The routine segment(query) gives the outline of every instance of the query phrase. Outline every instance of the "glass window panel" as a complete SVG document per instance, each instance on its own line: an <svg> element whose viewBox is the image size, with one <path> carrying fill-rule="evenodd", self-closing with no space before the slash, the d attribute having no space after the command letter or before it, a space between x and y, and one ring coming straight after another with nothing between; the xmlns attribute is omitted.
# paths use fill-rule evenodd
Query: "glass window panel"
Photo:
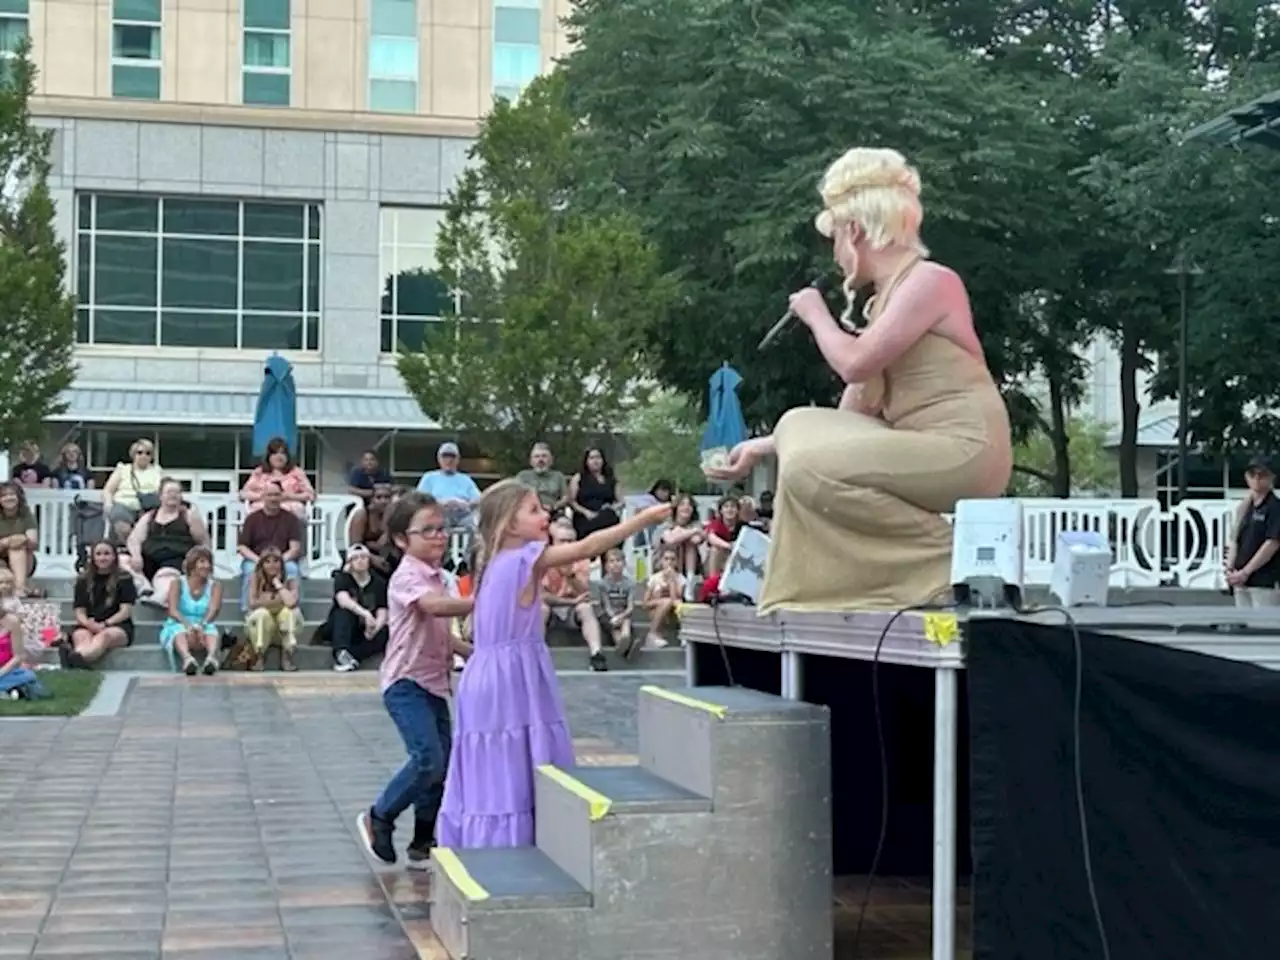
<svg viewBox="0 0 1280 960"><path fill-rule="evenodd" d="M540 43L540 9L514 8L506 6L499 6L495 9L494 30L494 39L496 43L530 44L536 46Z"/></svg>
<svg viewBox="0 0 1280 960"><path fill-rule="evenodd" d="M167 469L189 470L200 469L225 471L235 463L237 439L236 432L202 429L176 429L160 431L156 445L157 459Z"/></svg>
<svg viewBox="0 0 1280 960"><path fill-rule="evenodd" d="M380 349L382 353L391 353L395 352L394 323L390 317L384 316L381 321L381 332Z"/></svg>
<svg viewBox="0 0 1280 960"><path fill-rule="evenodd" d="M121 98L152 100L160 100L160 67L140 66L112 65L112 95Z"/></svg>
<svg viewBox="0 0 1280 960"><path fill-rule="evenodd" d="M158 201L154 198L117 195L100 195L96 197L97 213L96 230L101 231L110 231L144 233L156 233L158 221Z"/></svg>
<svg viewBox="0 0 1280 960"><path fill-rule="evenodd" d="M435 344L440 344L453 335L454 331L451 321L412 319L401 317L396 320L396 351L419 352L429 349Z"/></svg>
<svg viewBox="0 0 1280 960"><path fill-rule="evenodd" d="M29 12L29 4L28 0L0 0L0 13L9 14L16 14L22 16L26 16Z"/></svg>
<svg viewBox="0 0 1280 960"><path fill-rule="evenodd" d="M237 306L238 288L238 244L236 240L176 239L166 238L163 243L162 307L235 310Z"/></svg>
<svg viewBox="0 0 1280 960"><path fill-rule="evenodd" d="M321 236L321 211L318 205L312 204L308 206L308 235L310 239L319 240Z"/></svg>
<svg viewBox="0 0 1280 960"><path fill-rule="evenodd" d="M150 430L125 428L116 430L94 430L88 436L88 443L85 451L89 466L93 469L111 470L117 463L129 461L129 448L139 439L149 439L154 443L154 435Z"/></svg>
<svg viewBox="0 0 1280 960"><path fill-rule="evenodd" d="M320 319L318 315L308 315L306 318L306 343L303 349L310 350L319 350L320 346L320 339L319 335L320 325Z"/></svg>
<svg viewBox="0 0 1280 960"><path fill-rule="evenodd" d="M370 111L385 112L415 113L417 108L417 83L412 81L371 80L369 105Z"/></svg>
<svg viewBox="0 0 1280 960"><path fill-rule="evenodd" d="M242 348L247 349L276 350L304 350L304 318L300 315L265 315L245 314L242 333Z"/></svg>
<svg viewBox="0 0 1280 960"><path fill-rule="evenodd" d="M419 46L416 39L373 36L370 42L369 76L381 80L401 80L416 81L418 77L419 57Z"/></svg>
<svg viewBox="0 0 1280 960"><path fill-rule="evenodd" d="M494 48L492 69L495 86L522 88L539 74L541 67L541 58L540 49L537 45L495 43Z"/></svg>
<svg viewBox="0 0 1280 960"><path fill-rule="evenodd" d="M245 202L244 207L244 236L252 238L281 238L299 240L303 237L303 227L304 205L288 203L271 203Z"/></svg>
<svg viewBox="0 0 1280 960"><path fill-rule="evenodd" d="M396 280L396 312L398 316L440 317L451 314L453 305L449 289L436 273L415 268L398 274Z"/></svg>
<svg viewBox="0 0 1280 960"><path fill-rule="evenodd" d="M395 277L394 262L390 255L385 255L382 264L382 275L383 279L380 306L380 312L388 317L394 313Z"/></svg>
<svg viewBox="0 0 1280 960"><path fill-rule="evenodd" d="M290 68L290 34L247 32L244 35L244 52L243 63L245 67Z"/></svg>
<svg viewBox="0 0 1280 960"><path fill-rule="evenodd" d="M444 211L437 209L417 208L400 208L395 211L395 226L396 232L394 242L400 245L411 244L434 248L439 229L445 218Z"/></svg>
<svg viewBox="0 0 1280 960"><path fill-rule="evenodd" d="M372 0L371 34L392 37L416 37L418 30L416 5L415 0Z"/></svg>
<svg viewBox="0 0 1280 960"><path fill-rule="evenodd" d="M15 18L5 17L0 19L0 50L7 51L16 51L21 42L28 34L28 21L24 18Z"/></svg>
<svg viewBox="0 0 1280 960"><path fill-rule="evenodd" d="M77 208L78 210L77 221L78 228L87 229L92 226L92 217L93 197L89 194L79 194L77 198Z"/></svg>
<svg viewBox="0 0 1280 960"><path fill-rule="evenodd" d="M439 443L439 439L405 434L393 434L389 441L389 449L386 459L392 473L420 473L437 468L436 453Z"/></svg>
<svg viewBox="0 0 1280 960"><path fill-rule="evenodd" d="M75 295L80 302L86 303L90 302L91 279L91 258L92 240L90 236L82 234L78 237L77 248L77 275Z"/></svg>
<svg viewBox="0 0 1280 960"><path fill-rule="evenodd" d="M396 247L395 265L396 273L401 274L416 272L429 272L436 269L436 263L433 249L429 247L401 244Z"/></svg>
<svg viewBox="0 0 1280 960"><path fill-rule="evenodd" d="M517 101L523 87L502 84L495 84L493 94L495 98L512 102Z"/></svg>
<svg viewBox="0 0 1280 960"><path fill-rule="evenodd" d="M77 308L76 323L76 343L87 343L91 342L90 333L90 310L86 307Z"/></svg>
<svg viewBox="0 0 1280 960"><path fill-rule="evenodd" d="M244 270L243 305L245 310L303 312L303 245L274 242L245 242L244 246Z"/></svg>
<svg viewBox="0 0 1280 960"><path fill-rule="evenodd" d="M384 245L393 243L396 236L398 208L385 206L380 208L380 240Z"/></svg>
<svg viewBox="0 0 1280 960"><path fill-rule="evenodd" d="M155 306L157 293L158 241L155 237L113 236L97 236L94 253L94 305L126 306Z"/></svg>
<svg viewBox="0 0 1280 960"><path fill-rule="evenodd" d="M247 105L287 106L290 104L291 76L286 73L263 73L246 71L243 76L242 101Z"/></svg>
<svg viewBox="0 0 1280 960"><path fill-rule="evenodd" d="M125 59L158 62L161 58L161 36L159 28L150 26L116 24L113 28L113 56L117 59Z"/></svg>
<svg viewBox="0 0 1280 960"><path fill-rule="evenodd" d="M170 347L237 348L237 322L235 314L221 313L166 311L161 315L161 345Z"/></svg>
<svg viewBox="0 0 1280 960"><path fill-rule="evenodd" d="M307 297L305 305L305 309L310 312L320 311L320 283L321 279L320 250L317 245L312 244L307 246Z"/></svg>
<svg viewBox="0 0 1280 960"><path fill-rule="evenodd" d="M233 237L239 234L239 204L235 201L209 200L178 198L165 198L163 206L164 233L169 234L189 234Z"/></svg>
<svg viewBox="0 0 1280 960"><path fill-rule="evenodd" d="M156 345L156 316L154 311L134 311L95 309L94 314L94 343L101 344Z"/></svg>
<svg viewBox="0 0 1280 960"><path fill-rule="evenodd" d="M139 21L153 23L161 23L161 0L113 0L113 16L114 20Z"/></svg>
<svg viewBox="0 0 1280 960"><path fill-rule="evenodd" d="M244 0L244 24L245 28L290 29L291 25L290 0Z"/></svg>

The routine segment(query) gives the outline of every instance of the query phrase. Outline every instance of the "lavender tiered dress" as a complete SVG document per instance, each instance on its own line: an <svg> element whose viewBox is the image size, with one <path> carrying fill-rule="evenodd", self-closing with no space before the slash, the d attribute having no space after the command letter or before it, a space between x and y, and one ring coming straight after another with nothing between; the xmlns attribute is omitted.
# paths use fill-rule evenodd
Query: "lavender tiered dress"
<svg viewBox="0 0 1280 960"><path fill-rule="evenodd" d="M453 747L438 828L438 842L443 847L464 848L528 846L534 843L534 772L539 765L571 766L574 762L572 743L550 653L545 642L540 596L536 588L530 604L521 603L545 543L530 543L518 549L502 551L486 566L473 615L474 652L463 672L455 696Z"/></svg>

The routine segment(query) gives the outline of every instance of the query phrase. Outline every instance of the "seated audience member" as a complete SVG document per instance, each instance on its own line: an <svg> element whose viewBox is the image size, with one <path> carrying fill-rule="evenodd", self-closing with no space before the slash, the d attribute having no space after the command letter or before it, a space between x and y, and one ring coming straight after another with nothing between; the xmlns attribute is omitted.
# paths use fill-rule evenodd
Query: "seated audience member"
<svg viewBox="0 0 1280 960"><path fill-rule="evenodd" d="M94 489L95 482L86 467L80 447L74 443L67 443L61 449L58 462L53 468L51 476L55 487L66 490L79 490Z"/></svg>
<svg viewBox="0 0 1280 960"><path fill-rule="evenodd" d="M456 443L446 442L439 446L437 454L438 469L424 473L417 485L417 491L432 497L443 509L447 525L452 529L471 530L474 526L474 510L480 501L480 492L472 477L459 469L460 451Z"/></svg>
<svg viewBox="0 0 1280 960"><path fill-rule="evenodd" d="M240 492L240 500L246 504L249 514L263 508L265 491L272 485L278 485L281 491L281 505L304 521L308 518L310 505L316 499L316 493L304 471L292 461L288 446L284 438L276 437L269 441L262 463L251 472Z"/></svg>
<svg viewBox="0 0 1280 960"><path fill-rule="evenodd" d="M774 495L772 491L765 491L760 494L757 505L757 519L761 526L764 533L770 533L773 516L773 509Z"/></svg>
<svg viewBox="0 0 1280 960"><path fill-rule="evenodd" d="M250 583L246 629L255 657L252 669L258 671L264 670L266 652L273 644L281 647L281 669L290 672L296 671L295 653L297 645L297 634L301 624L297 580L286 577L282 552L274 546L268 546L259 552Z"/></svg>
<svg viewBox="0 0 1280 960"><path fill-rule="evenodd" d="M172 478L163 478L159 490L160 504L139 518L128 538L121 564L132 576L135 589L139 598L155 597L159 604L167 603L171 582L180 575L185 560L192 547L209 544L209 536L202 514L183 500L184 491L179 481Z"/></svg>
<svg viewBox="0 0 1280 960"><path fill-rule="evenodd" d="M159 489L163 474L159 465L153 462L154 446L151 440L139 439L132 444L129 451L130 461L118 463L103 487L102 504L108 521L108 536L116 545L124 545L140 514L156 507L159 501Z"/></svg>
<svg viewBox="0 0 1280 960"><path fill-rule="evenodd" d="M26 487L54 487L52 471L42 460L39 446L33 442L29 441L22 444L18 462L11 468L11 477L14 482Z"/></svg>
<svg viewBox="0 0 1280 960"><path fill-rule="evenodd" d="M328 617L328 633L331 638L335 672L349 672L358 669L362 662L385 651L388 638L388 618L387 579L371 567L372 554L363 544L356 544L347 551L345 568L334 576L334 604Z"/></svg>
<svg viewBox="0 0 1280 960"><path fill-rule="evenodd" d="M0 695L27 694L39 689L38 677L31 668L35 663L31 655L34 643L27 631L21 611L21 602L17 595L13 577L10 571L0 568Z"/></svg>
<svg viewBox="0 0 1280 960"><path fill-rule="evenodd" d="M210 676L218 670L219 632L215 622L220 609L222 594L221 584L213 578L213 557L208 547L201 545L193 548L184 560L183 575L170 582L168 601L168 617L160 632L160 644L188 677L201 672ZM196 662L195 653L204 651L203 665Z"/></svg>
<svg viewBox="0 0 1280 960"><path fill-rule="evenodd" d="M592 605L603 631L609 634L618 653L625 657L630 656L633 651L632 618L635 598L635 583L624 573L625 559L622 549L614 548L606 553L604 559L604 574L600 579L591 581Z"/></svg>
<svg viewBox="0 0 1280 960"><path fill-rule="evenodd" d="M602 672L607 670L607 662L602 650L601 626L590 601L590 562L584 560L566 567L552 567L547 570L542 581L544 617L548 624L571 628L576 626L580 629L589 651L589 665L592 670ZM566 520L552 524L550 532L551 542L556 544L573 542L577 537L573 528Z"/></svg>
<svg viewBox="0 0 1280 960"><path fill-rule="evenodd" d="M381 484L392 485L394 480L389 473L381 468L377 454L372 449L364 452L359 463L351 470L348 480L348 492L366 502L371 499L376 486Z"/></svg>
<svg viewBox="0 0 1280 960"><path fill-rule="evenodd" d="M284 580L297 582L300 574L299 562L302 542L302 523L296 515L282 508L282 492L278 484L271 483L263 491L262 508L248 514L242 521L238 542L238 553L242 559L241 572L241 610L247 612L251 579L260 554L272 546L281 553L284 566Z"/></svg>
<svg viewBox="0 0 1280 960"><path fill-rule="evenodd" d="M743 524L740 515L738 498L731 496L725 496L719 501L715 515L705 526L706 539L710 549L709 572L714 575L723 572Z"/></svg>
<svg viewBox="0 0 1280 960"><path fill-rule="evenodd" d="M540 442L533 445L529 459L529 468L520 471L517 475L517 479L537 492L541 504L553 519L563 516L568 504L568 481L562 472L553 468L554 457L548 444Z"/></svg>
<svg viewBox="0 0 1280 960"><path fill-rule="evenodd" d="M393 489L391 484L375 484L369 501L354 510L349 521L348 532L349 542L353 545L360 544L368 550L373 568L385 576L389 576L392 545L388 536L385 522L388 509L392 503Z"/></svg>
<svg viewBox="0 0 1280 960"><path fill-rule="evenodd" d="M661 549L658 558L658 570L648 581L643 602L649 612L650 620L644 647L651 649L659 649L669 644L661 635L662 630L683 599L686 589L685 578L680 572L678 555L675 549L667 547Z"/></svg>
<svg viewBox="0 0 1280 960"><path fill-rule="evenodd" d="M679 569L685 577L687 594L692 591L694 582L703 570L702 550L706 540L706 534L698 520L696 503L690 495L682 494L676 498L672 519L660 527L657 536L658 548L671 547L677 552ZM655 561L650 569L656 570L659 566Z"/></svg>
<svg viewBox="0 0 1280 960"><path fill-rule="evenodd" d="M90 562L78 576L74 594L74 613L76 625L72 631L70 643L61 645L60 652L64 668L88 669L113 649L130 646L134 636L134 626L131 618L132 608L137 599L133 579L119 564L116 548L109 541L101 540L93 545L90 552Z"/></svg>
<svg viewBox="0 0 1280 960"><path fill-rule="evenodd" d="M26 502L24 490L20 485L10 482L0 483L0 564L12 572L18 596L23 597L35 594L28 587L28 578L35 572L38 541L37 523L34 514Z"/></svg>

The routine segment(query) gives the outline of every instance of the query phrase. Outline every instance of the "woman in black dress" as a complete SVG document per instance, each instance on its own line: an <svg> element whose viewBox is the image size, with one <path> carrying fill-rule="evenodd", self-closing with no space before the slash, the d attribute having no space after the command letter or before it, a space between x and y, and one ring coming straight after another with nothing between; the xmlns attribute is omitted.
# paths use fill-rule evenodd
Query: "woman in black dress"
<svg viewBox="0 0 1280 960"><path fill-rule="evenodd" d="M571 478L569 485L569 505L573 513L573 524L579 540L594 532L618 524L621 507L618 496L615 476L602 451L597 448L588 448L584 454L580 471Z"/></svg>

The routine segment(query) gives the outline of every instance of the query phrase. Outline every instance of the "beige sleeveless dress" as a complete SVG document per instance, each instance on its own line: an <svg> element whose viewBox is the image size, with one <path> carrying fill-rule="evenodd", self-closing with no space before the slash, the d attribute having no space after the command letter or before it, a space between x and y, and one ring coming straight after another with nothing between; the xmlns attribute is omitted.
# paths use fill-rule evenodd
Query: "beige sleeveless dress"
<svg viewBox="0 0 1280 960"><path fill-rule="evenodd" d="M1010 479L1012 464L1010 426L1006 407L985 365L949 339L929 332L885 371L882 418L830 408L795 408L782 417L774 433L779 468L771 542L759 606L761 615L780 610L810 611L891 610L948 597L953 531L941 514L952 511L959 499L1002 496Z"/></svg>

